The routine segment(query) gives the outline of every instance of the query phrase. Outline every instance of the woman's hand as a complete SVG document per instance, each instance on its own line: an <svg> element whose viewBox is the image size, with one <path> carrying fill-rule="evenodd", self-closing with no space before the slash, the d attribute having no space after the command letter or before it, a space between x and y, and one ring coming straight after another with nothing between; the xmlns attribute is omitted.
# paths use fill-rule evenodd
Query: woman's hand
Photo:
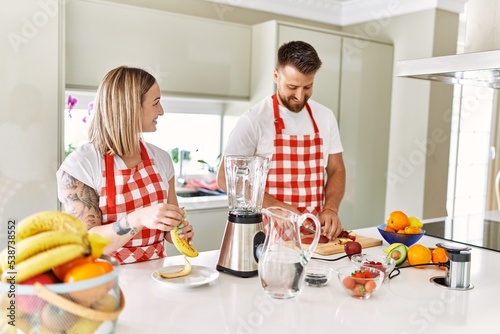
<svg viewBox="0 0 500 334"><path fill-rule="evenodd" d="M161 203L151 206L139 209L129 214L129 219L137 221L144 227L151 229L156 229L168 232L175 228L177 226L181 224L184 216L184 210L175 205L166 203Z"/></svg>

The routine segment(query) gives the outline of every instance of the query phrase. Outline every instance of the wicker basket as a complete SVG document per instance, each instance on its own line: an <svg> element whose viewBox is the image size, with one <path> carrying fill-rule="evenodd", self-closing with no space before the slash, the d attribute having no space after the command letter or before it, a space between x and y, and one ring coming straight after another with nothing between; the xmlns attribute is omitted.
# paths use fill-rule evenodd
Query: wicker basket
<svg viewBox="0 0 500 334"><path fill-rule="evenodd" d="M114 333L117 319L124 306L125 300L118 284L118 261L108 255L101 258L111 263L115 269L111 272L98 277L72 283L64 283L44 285L37 283L31 285L0 283L0 308L2 309L0 317L0 333L4 334L17 333L32 333L69 334Z"/></svg>

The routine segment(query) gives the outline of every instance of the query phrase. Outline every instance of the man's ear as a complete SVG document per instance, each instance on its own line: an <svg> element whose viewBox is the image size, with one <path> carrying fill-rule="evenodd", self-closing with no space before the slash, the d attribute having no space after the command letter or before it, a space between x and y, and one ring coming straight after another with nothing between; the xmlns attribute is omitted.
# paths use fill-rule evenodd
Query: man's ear
<svg viewBox="0 0 500 334"><path fill-rule="evenodd" d="M274 83L278 84L276 83L278 83L279 75L278 69L275 68L274 71L273 75Z"/></svg>

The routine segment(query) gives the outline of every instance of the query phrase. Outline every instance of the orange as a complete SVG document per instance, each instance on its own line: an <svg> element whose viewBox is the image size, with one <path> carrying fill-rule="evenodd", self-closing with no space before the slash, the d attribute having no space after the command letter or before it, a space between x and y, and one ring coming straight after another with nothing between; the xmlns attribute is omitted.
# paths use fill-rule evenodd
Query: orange
<svg viewBox="0 0 500 334"><path fill-rule="evenodd" d="M432 253L432 263L438 264L439 263L444 263L448 261L448 257L445 250L442 248L440 247L436 247L438 248L433 249L431 253ZM444 270L447 268L444 266L439 266L440 269Z"/></svg>
<svg viewBox="0 0 500 334"><path fill-rule="evenodd" d="M110 263L102 261L93 261L95 262L84 263L76 266L72 268L65 274L64 279L64 283L69 283L83 280L92 278L103 275L112 271L113 271L113 267Z"/></svg>
<svg viewBox="0 0 500 334"><path fill-rule="evenodd" d="M419 227L413 226L408 226L404 228L404 233L407 234L419 234L421 233L421 229Z"/></svg>
<svg viewBox="0 0 500 334"><path fill-rule="evenodd" d="M387 226L386 226L382 229L385 231L395 233L393 232L397 232L395 230Z"/></svg>
<svg viewBox="0 0 500 334"><path fill-rule="evenodd" d="M65 276L68 271L77 266L87 263L93 262L94 259L90 256L85 256L87 257L80 257L53 268L52 270L56 276L56 277L62 281L63 281Z"/></svg>
<svg viewBox="0 0 500 334"><path fill-rule="evenodd" d="M393 230L397 231L401 230L410 225L410 222L408 217L407 214L402 211L395 211L391 212L387 220L387 225L388 227L393 229Z"/></svg>
<svg viewBox="0 0 500 334"><path fill-rule="evenodd" d="M410 264L411 265L424 264L428 264L432 259L432 254L429 248L421 244L415 244L411 246L410 246L407 251L407 259ZM415 268L423 269L427 266L426 265L423 265L419 266L415 266Z"/></svg>

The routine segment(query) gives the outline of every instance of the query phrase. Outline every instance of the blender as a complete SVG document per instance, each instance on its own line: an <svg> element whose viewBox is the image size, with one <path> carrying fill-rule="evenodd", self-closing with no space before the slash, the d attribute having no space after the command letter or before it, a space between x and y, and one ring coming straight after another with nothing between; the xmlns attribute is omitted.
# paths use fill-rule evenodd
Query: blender
<svg viewBox="0 0 500 334"><path fill-rule="evenodd" d="M258 259L259 251L265 239L261 212L264 193L269 164L269 159L261 156L244 156L234 155L224 157L225 173L229 208L228 217L223 238L221 244L219 257L216 270L244 278L258 275Z"/></svg>

